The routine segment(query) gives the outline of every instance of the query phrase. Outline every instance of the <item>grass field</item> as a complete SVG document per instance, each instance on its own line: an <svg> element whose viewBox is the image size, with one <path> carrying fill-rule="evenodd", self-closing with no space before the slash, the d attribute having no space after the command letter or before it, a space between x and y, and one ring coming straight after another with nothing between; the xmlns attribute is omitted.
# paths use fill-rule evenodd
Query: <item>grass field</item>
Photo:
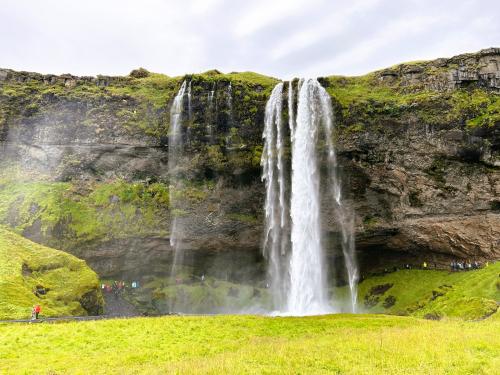
<svg viewBox="0 0 500 375"><path fill-rule="evenodd" d="M20 325L0 325L0 374L166 374L171 373L194 374L263 374L497 374L500 367L500 319L495 315L481 322L445 321L430 321L413 318L382 315L337 315L297 318L243 316L181 317L141 318L73 323Z"/></svg>
<svg viewBox="0 0 500 375"><path fill-rule="evenodd" d="M500 262L495 262L481 269L464 272L454 272L430 270L404 270L368 278L359 284L359 304L364 312L385 313L403 315L410 315L418 317L431 316L437 319L443 317L450 317L471 320L481 319L488 316L497 311L497 305L500 301Z"/></svg>

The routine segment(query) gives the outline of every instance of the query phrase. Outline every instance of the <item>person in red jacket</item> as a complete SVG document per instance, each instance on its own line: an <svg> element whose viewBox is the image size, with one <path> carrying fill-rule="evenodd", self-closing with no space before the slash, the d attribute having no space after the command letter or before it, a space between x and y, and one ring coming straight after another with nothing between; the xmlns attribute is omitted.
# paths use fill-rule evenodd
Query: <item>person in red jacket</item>
<svg viewBox="0 0 500 375"><path fill-rule="evenodd" d="M41 306L38 304L37 304L34 309L35 313L35 319L38 319L38 317L41 311Z"/></svg>

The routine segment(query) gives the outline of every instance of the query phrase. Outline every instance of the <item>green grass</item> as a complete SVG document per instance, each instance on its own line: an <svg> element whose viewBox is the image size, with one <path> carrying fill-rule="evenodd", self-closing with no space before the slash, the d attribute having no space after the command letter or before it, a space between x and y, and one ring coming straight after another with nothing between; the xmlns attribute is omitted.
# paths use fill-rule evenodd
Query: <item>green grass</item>
<svg viewBox="0 0 500 375"><path fill-rule="evenodd" d="M152 103L155 108L160 108L165 106L168 102L176 93L182 80L181 76L173 78L162 74L154 73L149 73L148 77L138 78L130 78L129 80L122 83L119 82L108 86L106 90L113 95L123 95L145 99Z"/></svg>
<svg viewBox="0 0 500 375"><path fill-rule="evenodd" d="M88 267L84 261L66 253L36 244L0 226L0 319L29 318L31 307L36 303L41 303L43 316L87 315L80 301L87 293L93 294L102 305L97 275ZM47 294L37 297L33 291L38 284L48 290Z"/></svg>
<svg viewBox="0 0 500 375"><path fill-rule="evenodd" d="M500 261L481 269L464 272L453 272L429 270L402 270L381 276L370 277L359 285L359 301L362 306L366 301L368 305L375 303L372 307L364 305L365 311L407 315L413 315L419 317L427 316L457 318L469 320L480 319L497 311L497 304L500 300ZM385 284L393 284L390 288L382 294L370 293L371 288ZM384 302L390 296L395 297L395 302L392 306L384 307Z"/></svg>
<svg viewBox="0 0 500 375"><path fill-rule="evenodd" d="M380 81L377 72L357 77L330 76L326 78L327 90L334 100L340 104L343 119L348 131L363 131L366 124L374 125L385 119L403 122L416 116L421 122L436 125L445 123L464 124L470 128L485 126L491 127L500 122L500 95L493 92L478 88L468 89L459 89L451 91L440 91L428 89L421 87L401 86L398 80L389 84Z"/></svg>
<svg viewBox="0 0 500 375"><path fill-rule="evenodd" d="M201 374L388 374L495 374L500 366L500 321L490 320L479 323L425 321L413 318L363 315L355 316L337 315L300 318L279 318L243 316L137 318L133 319L74 323L0 326L0 342L2 349L0 368L6 374L30 373L47 374L87 374L90 370L94 374L166 374L170 373Z"/></svg>

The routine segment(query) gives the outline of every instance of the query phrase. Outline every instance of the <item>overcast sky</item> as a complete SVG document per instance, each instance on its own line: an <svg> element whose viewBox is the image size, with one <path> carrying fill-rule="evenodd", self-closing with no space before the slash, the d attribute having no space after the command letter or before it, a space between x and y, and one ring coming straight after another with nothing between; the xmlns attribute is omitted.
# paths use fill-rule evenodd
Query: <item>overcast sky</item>
<svg viewBox="0 0 500 375"><path fill-rule="evenodd" d="M140 66L152 71L173 75L200 72L215 68L225 72L250 70L281 78L297 76L319 76L333 74L357 75L400 62L450 56L493 46L500 47L500 0L461 1L457 0L259 0L80 0L0 0L0 67L46 73L86 75L106 74L123 75Z"/></svg>

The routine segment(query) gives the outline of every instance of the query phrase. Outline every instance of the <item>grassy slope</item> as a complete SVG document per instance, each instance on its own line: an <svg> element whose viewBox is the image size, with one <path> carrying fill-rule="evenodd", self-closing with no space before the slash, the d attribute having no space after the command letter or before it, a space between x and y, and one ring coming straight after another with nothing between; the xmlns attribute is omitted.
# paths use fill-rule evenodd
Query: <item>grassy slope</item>
<svg viewBox="0 0 500 375"><path fill-rule="evenodd" d="M42 316L87 315L79 301L83 295L99 288L97 276L84 262L69 254L36 244L0 227L0 319L23 318L29 318L31 307L36 303L42 304ZM51 290L44 296L38 297L32 291L38 284ZM32 271L23 274L23 264Z"/></svg>
<svg viewBox="0 0 500 375"><path fill-rule="evenodd" d="M368 299L378 298L378 303L371 308L365 307L370 312L379 312L399 314L409 314L420 317L430 314L437 316L457 317L465 319L478 319L491 314L497 310L497 304L500 300L500 262L496 262L483 269L465 272L457 272L451 273L446 271L402 270L381 276L371 277L362 282L359 287L360 305ZM393 286L382 295L377 295L369 292L374 286L393 283ZM395 305L386 308L382 305L389 296L395 296Z"/></svg>
<svg viewBox="0 0 500 375"><path fill-rule="evenodd" d="M0 341L2 348L0 370L8 374L27 373L61 373L86 374L91 367L94 374L120 373L125 374L206 373L210 374L233 373L242 374L246 373L357 374L493 374L500 367L500 322L494 319L478 323L422 321L414 318L364 315L356 316L339 315L331 316L300 318L278 318L242 316L140 318L135 319L28 326L0 326Z"/></svg>

